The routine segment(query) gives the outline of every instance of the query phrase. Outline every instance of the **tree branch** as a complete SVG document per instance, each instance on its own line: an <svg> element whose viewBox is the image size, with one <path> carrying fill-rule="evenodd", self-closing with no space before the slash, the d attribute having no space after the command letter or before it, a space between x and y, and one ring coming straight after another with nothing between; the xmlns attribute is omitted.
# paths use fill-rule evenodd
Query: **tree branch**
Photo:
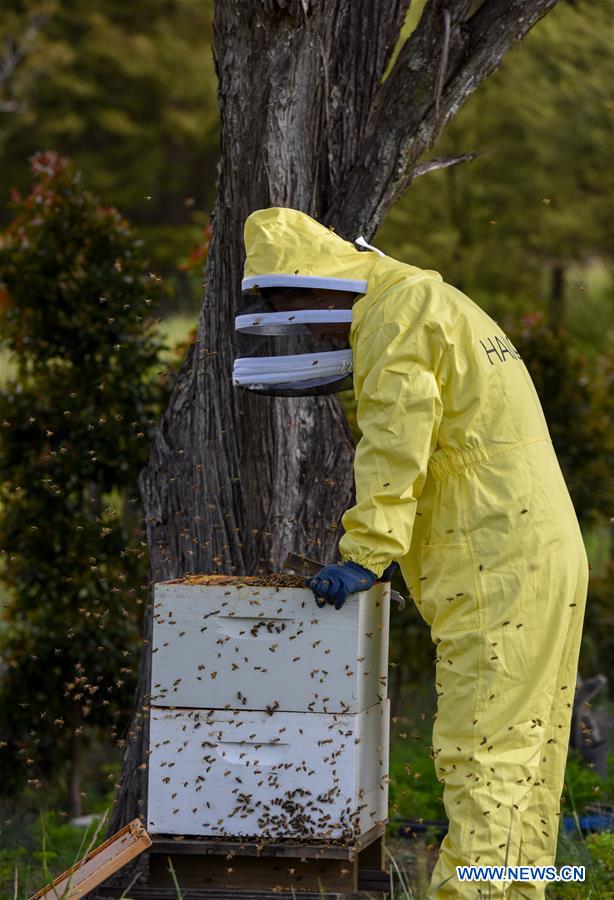
<svg viewBox="0 0 614 900"><path fill-rule="evenodd" d="M416 166L412 171L411 176L412 180L435 170L445 168L472 161L482 154L483 151L476 151L449 158L434 158Z"/></svg>
<svg viewBox="0 0 614 900"><path fill-rule="evenodd" d="M444 40L439 69L437 77L435 100L435 105L437 114L440 108L441 96L447 72L450 42L451 22L450 12L447 8L443 10L444 28Z"/></svg>
<svg viewBox="0 0 614 900"><path fill-rule="evenodd" d="M16 39L6 38L0 56L0 88L5 89L17 67L29 50L33 40L38 34L49 17L42 15L33 15L28 21L20 38Z"/></svg>
<svg viewBox="0 0 614 900"><path fill-rule="evenodd" d="M413 180L416 160L433 145L443 128L487 75L498 67L507 50L526 35L533 25L555 5L558 0L487 0L473 13L471 0L429 0L418 26L403 47L389 77L380 88L359 157L347 175L336 200L327 212L326 221L335 224L339 233L346 236L362 233L368 238L372 236L383 215L398 199ZM437 82L446 30L443 10L448 10L450 24L447 75L442 81L439 111L436 107Z"/></svg>
<svg viewBox="0 0 614 900"><path fill-rule="evenodd" d="M0 91L6 91L19 65L29 51L34 40L45 24L48 17L41 14L31 16L24 28L22 35L18 39L6 38L0 52ZM0 113L16 113L22 111L23 105L20 101L13 99L0 100Z"/></svg>

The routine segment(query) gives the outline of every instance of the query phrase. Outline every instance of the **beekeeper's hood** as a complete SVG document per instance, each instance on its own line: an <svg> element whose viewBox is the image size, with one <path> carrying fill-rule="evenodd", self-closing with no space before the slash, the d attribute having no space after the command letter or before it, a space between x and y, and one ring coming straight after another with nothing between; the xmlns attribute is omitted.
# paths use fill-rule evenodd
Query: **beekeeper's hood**
<svg viewBox="0 0 614 900"><path fill-rule="evenodd" d="M253 212L246 220L244 234L246 253L241 305L236 320L239 352L234 364L233 381L235 385L268 394L294 396L329 393L351 387L352 358L348 340L354 296L367 293L369 275L379 252L363 252L302 212L287 208L270 208ZM358 245L371 249L361 238ZM340 292L335 298L324 291Z"/></svg>

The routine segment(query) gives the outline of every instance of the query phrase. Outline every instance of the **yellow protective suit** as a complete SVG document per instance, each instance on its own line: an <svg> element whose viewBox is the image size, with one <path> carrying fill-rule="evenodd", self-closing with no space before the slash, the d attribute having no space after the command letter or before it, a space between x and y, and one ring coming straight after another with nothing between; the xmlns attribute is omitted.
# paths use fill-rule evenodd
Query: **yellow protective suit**
<svg viewBox="0 0 614 900"><path fill-rule="evenodd" d="M440 275L357 249L299 211L273 208L252 214L246 225L247 275L298 272L319 277L367 279L369 289L354 303L351 333L358 424L362 434L355 456L356 505L344 514L341 559L358 563L380 576L389 562L396 560L436 644L437 713L433 736L435 762L450 826L432 879L431 898L455 898L496 897L544 897L544 882L486 886L457 880L456 865L553 864L587 582L587 561L575 513L553 449L541 406L524 363L500 327L461 292L443 282Z"/></svg>

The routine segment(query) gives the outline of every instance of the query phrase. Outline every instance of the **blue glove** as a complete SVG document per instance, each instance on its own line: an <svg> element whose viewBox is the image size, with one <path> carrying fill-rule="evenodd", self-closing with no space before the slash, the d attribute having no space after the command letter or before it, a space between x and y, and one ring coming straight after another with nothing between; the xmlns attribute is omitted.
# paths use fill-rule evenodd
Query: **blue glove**
<svg viewBox="0 0 614 900"><path fill-rule="evenodd" d="M379 581L387 583L387 582L391 582L393 577L396 573L399 568L399 564L396 562L392 562L384 571Z"/></svg>
<svg viewBox="0 0 614 900"><path fill-rule="evenodd" d="M315 575L305 581L306 586L313 591L318 607L323 608L327 602L334 605L336 610L341 609L348 595L370 589L377 579L372 572L353 562L325 566Z"/></svg>

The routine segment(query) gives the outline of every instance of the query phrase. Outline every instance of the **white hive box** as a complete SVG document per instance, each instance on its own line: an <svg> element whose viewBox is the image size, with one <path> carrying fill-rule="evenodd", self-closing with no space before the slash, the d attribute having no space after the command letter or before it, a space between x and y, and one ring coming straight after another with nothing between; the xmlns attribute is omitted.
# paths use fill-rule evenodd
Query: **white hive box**
<svg viewBox="0 0 614 900"><path fill-rule="evenodd" d="M148 829L150 833L332 840L350 840L387 820L389 700L354 715L279 712L166 709L151 709Z"/></svg>
<svg viewBox="0 0 614 900"><path fill-rule="evenodd" d="M264 587L249 583L228 585L222 578L218 584L196 583L185 580L162 582L155 586L151 700L154 706L200 708L356 713L375 705L387 696L388 641L390 597L389 584L378 583L369 591L350 597L339 612L330 606L318 609L311 591L303 587Z"/></svg>

